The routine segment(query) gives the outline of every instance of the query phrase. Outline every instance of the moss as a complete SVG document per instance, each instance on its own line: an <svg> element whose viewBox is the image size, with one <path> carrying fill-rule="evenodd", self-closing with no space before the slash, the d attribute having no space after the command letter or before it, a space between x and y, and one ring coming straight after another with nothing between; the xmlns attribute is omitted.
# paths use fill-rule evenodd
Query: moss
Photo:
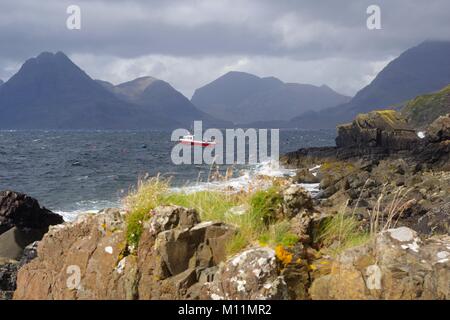
<svg viewBox="0 0 450 320"><path fill-rule="evenodd" d="M377 110L379 111L375 111L383 120L387 122L393 126L400 122L404 122L399 118L399 114L394 110Z"/></svg>

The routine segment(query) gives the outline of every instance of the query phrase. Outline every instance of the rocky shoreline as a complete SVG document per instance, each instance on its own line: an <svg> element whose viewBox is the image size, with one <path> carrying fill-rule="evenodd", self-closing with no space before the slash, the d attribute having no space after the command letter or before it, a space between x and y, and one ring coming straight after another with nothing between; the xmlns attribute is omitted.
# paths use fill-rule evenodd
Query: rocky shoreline
<svg viewBox="0 0 450 320"><path fill-rule="evenodd" d="M109 209L96 214L81 215L75 222L63 223L62 218L39 206L36 200L10 191L0 193L0 299L326 299L450 299L450 115L440 117L418 135L396 111L376 111L358 117L350 124L339 126L336 147L300 149L283 157L283 165L297 169L296 177L278 179L280 198L276 200L276 215L267 218L288 221L289 231L296 238L288 244L265 244L255 241L230 255L226 246L239 231L238 226L221 221L202 221L196 209L169 204L157 206L148 213L148 219L141 221L142 231L137 243L131 244L127 235L128 211ZM303 182L320 184L320 193L312 195L300 187Z"/></svg>

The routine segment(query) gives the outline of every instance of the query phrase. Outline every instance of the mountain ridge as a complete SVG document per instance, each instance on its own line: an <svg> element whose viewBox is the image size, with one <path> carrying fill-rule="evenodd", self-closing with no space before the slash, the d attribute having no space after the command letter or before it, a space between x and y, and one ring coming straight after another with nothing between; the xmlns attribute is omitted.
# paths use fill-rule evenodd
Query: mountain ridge
<svg viewBox="0 0 450 320"><path fill-rule="evenodd" d="M350 98L336 92L326 85L316 86L308 84L286 83L274 77L261 77L245 72L231 71L196 90L191 100L199 109L212 115L241 124L257 120L266 120L270 119L287 120L294 116L313 109L320 109L336 105L340 103L347 102Z"/></svg>
<svg viewBox="0 0 450 320"><path fill-rule="evenodd" d="M450 41L435 41L427 40L418 45L408 49L390 62L375 78L370 84L360 90L350 102L343 104L314 113L310 113L294 118L290 121L282 125L286 127L310 129L333 128L338 124L350 121L358 114L380 109L391 108L396 104L402 103L417 96L439 90L450 83Z"/></svg>
<svg viewBox="0 0 450 320"><path fill-rule="evenodd" d="M108 89L107 82L96 81L74 63L61 51L56 53L44 52L35 57L28 59L21 67L18 72L0 87L0 110L2 114L0 121L0 129L140 129L188 127L193 120L210 120L210 117L195 109L185 97L185 105L173 105L177 112L169 113L156 102L152 104L142 105L126 99L120 99L115 93ZM169 100L173 95L181 99L179 92L174 89L161 93ZM190 113L186 111L182 117L178 117L178 113L183 114L183 109L186 105Z"/></svg>

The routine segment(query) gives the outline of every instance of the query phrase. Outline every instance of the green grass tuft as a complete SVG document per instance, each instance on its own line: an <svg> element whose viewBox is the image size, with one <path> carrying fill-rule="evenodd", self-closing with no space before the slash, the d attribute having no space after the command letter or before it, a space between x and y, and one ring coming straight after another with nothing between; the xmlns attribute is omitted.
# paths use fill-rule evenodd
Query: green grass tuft
<svg viewBox="0 0 450 320"><path fill-rule="evenodd" d="M280 187L272 187L268 189L251 192L228 193L221 191L204 191L189 193L171 191L169 181L157 177L139 181L136 189L131 191L124 201L128 214L126 219L127 227L127 238L128 244L137 247L143 230L143 223L150 218L151 210L160 205L176 205L196 209L202 221L220 221L237 227L238 231L234 238L227 244L227 251L230 255L238 252L250 244L258 242L262 236L268 245L275 246L279 244L291 245L298 241L297 237L288 231L289 224L285 222L278 223L277 215L281 208L282 199Z"/></svg>
<svg viewBox="0 0 450 320"><path fill-rule="evenodd" d="M348 248L364 244L370 239L370 233L362 229L361 222L357 220L355 216L345 214L345 210L341 210L340 212L325 221L319 232L317 239L324 246L326 251L330 251L331 254L336 255Z"/></svg>
<svg viewBox="0 0 450 320"><path fill-rule="evenodd" d="M251 213L255 218L257 223L262 223L266 225L270 224L275 222L277 218L277 213L280 211L282 202L283 200L280 191L277 187L274 186L266 190L262 190L256 191L250 200L251 209Z"/></svg>

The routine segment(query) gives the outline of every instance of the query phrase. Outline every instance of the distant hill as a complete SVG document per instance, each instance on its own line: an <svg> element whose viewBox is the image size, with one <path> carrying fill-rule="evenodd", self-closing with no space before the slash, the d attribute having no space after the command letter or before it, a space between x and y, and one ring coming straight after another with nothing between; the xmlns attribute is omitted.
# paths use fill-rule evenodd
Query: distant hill
<svg viewBox="0 0 450 320"><path fill-rule="evenodd" d="M311 113L295 118L283 125L287 127L310 128L333 128L337 124L349 121L359 113L365 113L373 110L384 109L426 93L437 91L450 83L450 41L427 41L407 50L387 65L368 86L359 91L349 103L344 104L315 113Z"/></svg>
<svg viewBox="0 0 450 320"><path fill-rule="evenodd" d="M124 101L141 106L145 110L156 114L173 116L179 122L191 124L195 120L202 120L206 125L216 127L223 127L229 125L224 121L218 120L203 112L196 108L186 97L176 90L167 82L151 77L141 77L134 80L123 83L116 86L106 81L97 80L104 88L113 93L118 98Z"/></svg>
<svg viewBox="0 0 450 320"><path fill-rule="evenodd" d="M261 78L248 73L232 71L222 76L210 83L196 90L192 98L191 102L200 109L218 118L232 121L239 124L257 121L280 120L288 120L309 110L320 110L349 101L349 97L341 95L325 85L320 87L306 84L285 83L278 79L273 77Z"/></svg>
<svg viewBox="0 0 450 320"><path fill-rule="evenodd" d="M0 86L4 84L4 81L0 79Z"/></svg>
<svg viewBox="0 0 450 320"><path fill-rule="evenodd" d="M427 126L440 116L445 115L450 113L450 84L438 92L419 96L405 103L401 109L401 113L407 118L414 127L422 128Z"/></svg>
<svg viewBox="0 0 450 320"><path fill-rule="evenodd" d="M192 121L187 121L188 117L177 117L177 113L164 112L164 107L156 103L149 107L118 98L116 94L105 88L105 83L100 83L92 79L63 53L59 52L55 54L44 52L37 57L27 60L16 74L0 87L0 129L139 129L189 127ZM201 112L197 110L193 118Z"/></svg>

